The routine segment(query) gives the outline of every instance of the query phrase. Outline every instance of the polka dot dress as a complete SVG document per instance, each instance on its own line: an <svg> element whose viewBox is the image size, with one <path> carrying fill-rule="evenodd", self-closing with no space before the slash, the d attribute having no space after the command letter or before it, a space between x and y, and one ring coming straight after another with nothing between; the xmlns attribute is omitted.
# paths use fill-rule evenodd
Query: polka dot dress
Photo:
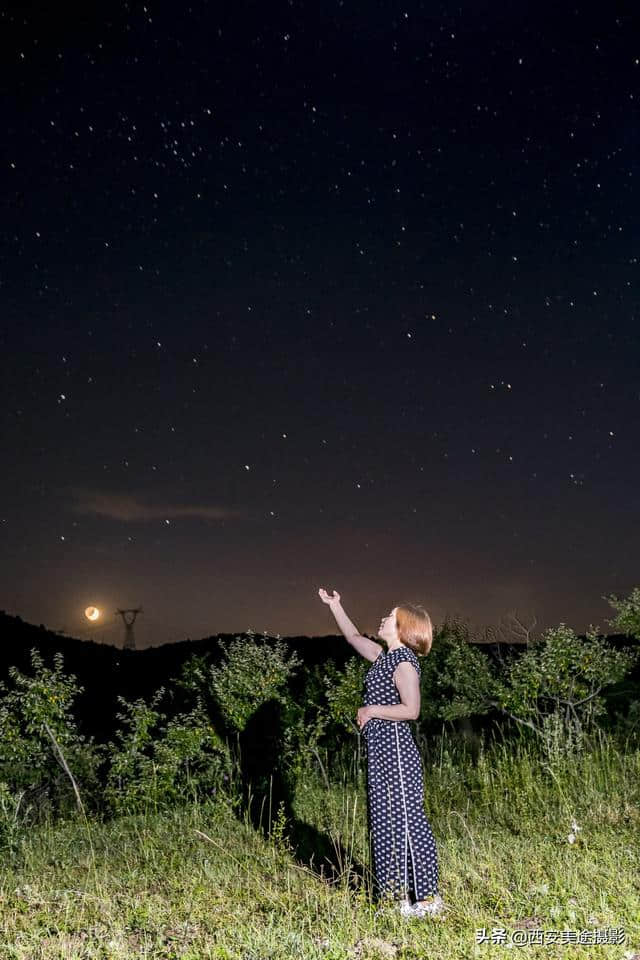
<svg viewBox="0 0 640 960"><path fill-rule="evenodd" d="M434 837L424 811L422 766L419 753L408 722L373 718L365 724L363 731L367 752L367 783L369 826L372 843L373 865L378 897L409 897L412 893L415 900L422 900L438 893L438 861ZM407 647L403 646L379 655L365 676L365 705L394 705L402 702L393 678L397 665L405 660L412 664L420 677L420 667L416 654Z"/></svg>

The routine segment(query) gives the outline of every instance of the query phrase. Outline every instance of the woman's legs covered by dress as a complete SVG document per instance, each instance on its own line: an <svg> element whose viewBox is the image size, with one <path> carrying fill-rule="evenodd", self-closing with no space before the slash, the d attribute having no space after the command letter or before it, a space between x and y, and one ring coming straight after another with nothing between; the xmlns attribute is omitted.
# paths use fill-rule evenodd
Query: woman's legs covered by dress
<svg viewBox="0 0 640 960"><path fill-rule="evenodd" d="M386 726L370 732L367 741L367 784L368 810L376 893L378 899L407 897L409 877L404 849L403 822L397 766L394 761L390 728Z"/></svg>
<svg viewBox="0 0 640 960"><path fill-rule="evenodd" d="M400 802L402 809L402 829L408 854L406 861L406 866L409 877L409 887L413 892L417 902L438 894L439 872L437 850L432 830L424 810L423 772L419 753L411 732L407 726L395 724L394 731L396 768L398 772L397 776L400 786Z"/></svg>

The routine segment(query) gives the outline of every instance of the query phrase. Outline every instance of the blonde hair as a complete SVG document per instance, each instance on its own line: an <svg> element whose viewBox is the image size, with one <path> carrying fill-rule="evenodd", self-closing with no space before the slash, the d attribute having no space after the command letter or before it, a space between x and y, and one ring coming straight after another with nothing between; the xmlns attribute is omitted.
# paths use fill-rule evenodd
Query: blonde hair
<svg viewBox="0 0 640 960"><path fill-rule="evenodd" d="M421 605L405 603L397 606L396 613L396 626L399 640L417 655L426 656L430 651L433 639L433 627L431 619L427 611Z"/></svg>

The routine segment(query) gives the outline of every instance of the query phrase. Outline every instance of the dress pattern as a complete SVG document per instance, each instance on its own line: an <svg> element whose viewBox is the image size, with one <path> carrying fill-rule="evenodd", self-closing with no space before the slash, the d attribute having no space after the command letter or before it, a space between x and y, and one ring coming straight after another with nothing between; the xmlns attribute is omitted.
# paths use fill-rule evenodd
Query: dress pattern
<svg viewBox="0 0 640 960"><path fill-rule="evenodd" d="M367 755L367 790L369 827L372 844L373 869L378 896L408 897L412 894L416 901L438 894L438 861L435 841L430 824L424 812L422 767L419 753L408 722L373 718L366 723L363 729ZM411 663L420 677L420 667L416 654L407 647L403 646L379 655L365 676L365 705L394 705L402 702L392 676L399 663L405 660Z"/></svg>

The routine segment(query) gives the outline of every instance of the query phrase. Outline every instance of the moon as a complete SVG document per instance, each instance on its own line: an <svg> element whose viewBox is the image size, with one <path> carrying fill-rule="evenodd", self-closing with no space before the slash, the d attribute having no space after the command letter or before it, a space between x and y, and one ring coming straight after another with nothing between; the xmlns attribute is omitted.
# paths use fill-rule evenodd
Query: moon
<svg viewBox="0 0 640 960"><path fill-rule="evenodd" d="M100 615L100 610L94 606L90 606L85 609L85 615L90 621L94 621L98 619Z"/></svg>

